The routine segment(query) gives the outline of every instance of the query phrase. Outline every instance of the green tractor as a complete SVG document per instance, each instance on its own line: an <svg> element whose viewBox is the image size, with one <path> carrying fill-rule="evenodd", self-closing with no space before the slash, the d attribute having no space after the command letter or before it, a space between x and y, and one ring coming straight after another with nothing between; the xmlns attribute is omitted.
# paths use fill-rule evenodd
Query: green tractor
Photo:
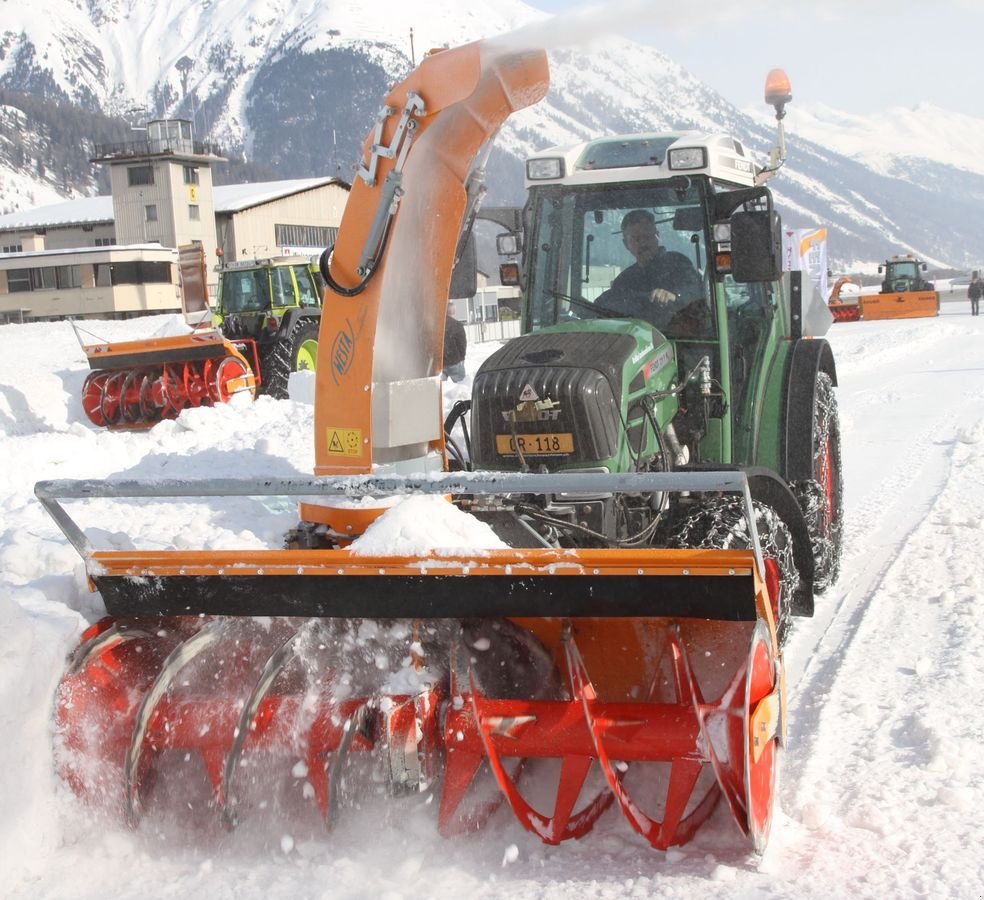
<svg viewBox="0 0 984 900"><path fill-rule="evenodd" d="M451 453L462 469L525 472L646 472L742 469L747 474L767 571L780 589L771 591L780 639L789 631L791 615L812 615L814 595L836 580L841 550L842 492L840 435L834 390L837 380L833 353L822 336L833 319L808 278L781 270L781 224L770 194L739 141L727 136L690 133L604 138L569 149L545 151L527 162L528 199L521 233L499 235L499 252L517 257L502 272L522 273L523 333L490 356L475 374L470 404L460 404L448 418ZM515 500L533 546L614 547L747 548L752 540L740 498L687 494L569 494ZM658 248L650 247L648 272L669 279L663 290L642 282L629 250L637 250L625 222L656 232Z"/></svg>
<svg viewBox="0 0 984 900"><path fill-rule="evenodd" d="M270 258L238 261L224 265L220 271L215 321L224 338L237 346L250 362L256 375L259 392L281 399L287 398L289 377L292 372L315 369L324 284L316 259L297 256L281 256Z"/></svg>

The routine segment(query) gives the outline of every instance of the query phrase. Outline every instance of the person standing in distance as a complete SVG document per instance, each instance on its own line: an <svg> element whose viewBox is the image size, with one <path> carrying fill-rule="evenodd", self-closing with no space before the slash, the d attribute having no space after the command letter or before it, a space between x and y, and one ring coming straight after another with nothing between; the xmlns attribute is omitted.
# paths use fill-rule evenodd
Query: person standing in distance
<svg viewBox="0 0 984 900"><path fill-rule="evenodd" d="M981 298L984 293L984 284L979 276L979 272L975 270L972 274L972 278L969 285L967 295L971 303L971 314L975 316L979 314L979 306Z"/></svg>

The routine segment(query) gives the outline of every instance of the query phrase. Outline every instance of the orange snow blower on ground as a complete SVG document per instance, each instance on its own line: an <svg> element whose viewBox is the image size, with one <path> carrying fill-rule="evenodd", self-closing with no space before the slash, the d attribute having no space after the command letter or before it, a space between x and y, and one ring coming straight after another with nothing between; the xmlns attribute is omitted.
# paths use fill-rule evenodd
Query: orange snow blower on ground
<svg viewBox="0 0 984 900"><path fill-rule="evenodd" d="M508 399L488 425L474 409L471 462L441 411L442 332L456 248L482 194L480 178L490 139L510 113L539 101L549 87L546 55L479 43L433 53L388 96L364 155L333 253L322 264L329 287L321 327L315 416L316 478L155 482L50 482L37 485L36 495L81 555L110 615L87 630L57 691L60 773L82 799L118 813L133 826L153 815L206 808L228 825L267 816L335 820L342 809L378 796L429 799L441 834L480 829L503 803L548 845L584 836L612 806L651 846L663 849L689 840L722 798L753 847L764 847L772 815L778 750L784 739L784 679L777 624L812 608L813 546L835 542L839 520L839 439L822 341L775 340L779 352L801 345L791 370L806 361L790 415L805 415L805 446L787 446L810 487L800 507L786 478L753 466L703 462L698 451L730 440L715 341L728 353L728 334L684 337L675 346L650 324L591 316L590 364L558 371L565 354L580 357L584 323L565 321L505 347L480 378ZM279 550L96 549L65 506L97 499L266 497L299 497L302 521ZM648 135L639 156L658 196L695 207L676 217L690 247L701 246L718 267L713 296L723 330L736 307L723 293L731 279L771 281L769 292L748 289L748 298L774 299L783 286L770 194L752 178L719 195L703 188L710 175L669 171L669 166L717 165L717 155L658 151ZM379 551L371 540L404 503L422 500L489 529L483 545L429 551ZM757 319L750 305L735 326L764 340L790 314L779 305ZM559 194L543 227L560 227L574 217ZM578 215L608 236L612 223L589 203ZM550 309L569 311L586 300L551 292ZM534 242L544 271L558 272L545 239ZM759 409L766 389L746 387L748 408ZM629 178L632 204L640 206L642 181ZM713 221L721 246L705 245ZM616 398L623 387L637 398L626 405ZM495 454L500 468L476 465Z"/></svg>
<svg viewBox="0 0 984 900"><path fill-rule="evenodd" d="M84 383L82 394L83 409L92 424L114 428L147 428L163 420L175 418L186 408L226 402L236 393L246 392L255 397L257 362L248 360L238 348L209 325L182 335L112 343L103 342L81 345L92 370ZM188 245L179 248L178 266L185 317L200 321L209 311L205 257L200 245Z"/></svg>
<svg viewBox="0 0 984 900"><path fill-rule="evenodd" d="M218 295L214 319L210 308L204 254L199 244L179 247L179 267L183 313L190 332L176 336L119 342L81 343L92 371L83 385L83 409L93 424L114 429L148 428L165 419L174 419L186 408L228 402L235 394L248 393L251 398L262 392L279 399L287 398L290 373L315 368L324 282L310 257L282 256L234 261L220 267Z"/></svg>
<svg viewBox="0 0 984 900"><path fill-rule="evenodd" d="M835 322L846 322L861 321L861 307L858 295L843 295L842 292L845 285L854 284L860 287L860 283L850 276L845 276L837 279L831 291L830 298L828 304Z"/></svg>

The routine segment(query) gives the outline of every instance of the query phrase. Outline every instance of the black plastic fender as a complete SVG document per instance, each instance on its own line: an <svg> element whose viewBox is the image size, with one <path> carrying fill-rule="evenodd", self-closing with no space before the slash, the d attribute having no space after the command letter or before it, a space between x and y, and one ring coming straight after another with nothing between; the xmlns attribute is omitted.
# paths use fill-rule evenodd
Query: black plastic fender
<svg viewBox="0 0 984 900"><path fill-rule="evenodd" d="M322 310L320 307L292 307L287 310L280 321L280 326L278 330L278 336L285 336L291 334L296 322L303 318L310 318L320 321Z"/></svg>
<svg viewBox="0 0 984 900"><path fill-rule="evenodd" d="M786 387L784 408L785 420L783 430L782 473L788 483L793 483L814 478L813 416L815 400L817 373L823 371L830 375L833 385L837 385L836 369L833 354L828 341L821 339L800 339L794 344Z"/></svg>

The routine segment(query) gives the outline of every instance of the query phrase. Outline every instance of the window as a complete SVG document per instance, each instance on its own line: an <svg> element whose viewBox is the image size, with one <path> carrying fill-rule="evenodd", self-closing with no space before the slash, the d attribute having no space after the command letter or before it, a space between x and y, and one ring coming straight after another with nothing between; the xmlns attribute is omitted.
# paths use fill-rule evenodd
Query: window
<svg viewBox="0 0 984 900"><path fill-rule="evenodd" d="M188 206L188 211L189 219L193 221L200 221L200 208L198 205L192 204Z"/></svg>
<svg viewBox="0 0 984 900"><path fill-rule="evenodd" d="M294 289L290 267L282 266L273 268L271 272L273 292L273 306L291 306L295 304Z"/></svg>
<svg viewBox="0 0 984 900"><path fill-rule="evenodd" d="M111 279L113 285L129 284L168 283L172 281L171 264L167 262L141 261L134 261L130 262L119 262L112 265L111 270Z"/></svg>
<svg viewBox="0 0 984 900"><path fill-rule="evenodd" d="M320 295L323 291L323 288L312 283L312 276L307 267L298 265L293 267L297 286L298 295L300 306L305 307L312 307L317 306Z"/></svg>
<svg viewBox="0 0 984 900"><path fill-rule="evenodd" d="M94 241L94 245L98 247L103 246L108 246L115 245L116 241L115 237L108 237L104 238L96 238Z"/></svg>
<svg viewBox="0 0 984 900"><path fill-rule="evenodd" d="M220 283L221 294L219 300L219 308L223 315L249 311L261 311L270 308L270 287L266 269L249 269L247 270L231 270L224 273Z"/></svg>
<svg viewBox="0 0 984 900"><path fill-rule="evenodd" d="M80 265L70 265L55 267L56 282L59 289L80 288L81 282Z"/></svg>
<svg viewBox="0 0 984 900"><path fill-rule="evenodd" d="M199 178L199 172L197 167L189 166L183 166L184 183L190 185L197 185L200 183Z"/></svg>
<svg viewBox="0 0 984 900"><path fill-rule="evenodd" d="M276 244L281 247L298 247L321 248L330 246L337 237L337 228L305 225L290 225L276 224L275 229L275 236Z"/></svg>
<svg viewBox="0 0 984 900"><path fill-rule="evenodd" d="M19 253L23 252L22 244L14 244L16 245L3 246L0 252L7 253Z"/></svg>
<svg viewBox="0 0 984 900"><path fill-rule="evenodd" d="M145 221L150 222L156 222L158 219L157 208L156 204L150 204L145 206Z"/></svg>
<svg viewBox="0 0 984 900"><path fill-rule="evenodd" d="M13 269L7 271L8 293L28 292L32 290L31 281L31 269Z"/></svg>
<svg viewBox="0 0 984 900"><path fill-rule="evenodd" d="M95 287L110 287L112 283L111 277L112 267L111 263L97 263L94 265L95 273Z"/></svg>
<svg viewBox="0 0 984 900"><path fill-rule="evenodd" d="M128 186L154 185L154 170L152 165L141 165L127 168Z"/></svg>
<svg viewBox="0 0 984 900"><path fill-rule="evenodd" d="M33 290L53 290L57 287L56 276L56 270L54 266L31 269L31 281Z"/></svg>

